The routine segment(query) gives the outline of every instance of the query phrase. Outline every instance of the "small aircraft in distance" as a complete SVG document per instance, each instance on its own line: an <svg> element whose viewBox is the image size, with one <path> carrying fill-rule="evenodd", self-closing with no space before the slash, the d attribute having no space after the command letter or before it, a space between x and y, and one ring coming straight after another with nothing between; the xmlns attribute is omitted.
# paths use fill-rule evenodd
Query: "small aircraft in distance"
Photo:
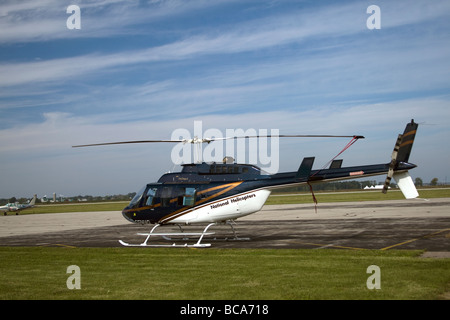
<svg viewBox="0 0 450 320"><path fill-rule="evenodd" d="M378 164L342 167L342 160L335 159L362 136L343 136L281 135L277 137L347 137L352 139L347 146L322 169L312 170L315 157L305 157L297 171L272 174L265 173L259 167L249 164L239 164L229 160L222 163L202 163L183 164L181 172L167 173L161 176L157 182L146 184L136 195L122 212L123 216L131 222L156 224L149 233L141 233L147 238L142 244L131 244L118 240L123 246L180 246L175 244L171 245L147 244L150 237L159 236L165 238L195 236L199 240L193 245L184 244L183 247L206 247L211 245L201 243L204 236L214 234L206 231L212 226L218 224L230 224L234 235L234 240L245 240L237 237L232 224L236 219L260 211L273 189L289 186L309 185L312 193L312 184L387 174L382 192L387 193L392 177L396 180L401 191L407 199L417 198L418 193L408 171L417 166L408 162L418 125L413 119L406 127L403 134L398 135L390 162ZM201 142L209 143L216 140L244 138L255 138L263 136L243 136L212 139L168 140L148 140L104 143L73 146L78 147L131 143L165 142L182 143L192 143L198 147ZM192 224L208 224L201 233L154 233L157 227L165 225L177 225L183 231L180 225L190 225Z"/></svg>
<svg viewBox="0 0 450 320"><path fill-rule="evenodd" d="M0 211L3 211L4 215L7 215L7 212L15 212L17 216L18 215L20 211L35 207L35 203L37 196L38 195L34 195L34 196L28 204L20 204L16 202L17 203L9 203L5 205L0 207Z"/></svg>

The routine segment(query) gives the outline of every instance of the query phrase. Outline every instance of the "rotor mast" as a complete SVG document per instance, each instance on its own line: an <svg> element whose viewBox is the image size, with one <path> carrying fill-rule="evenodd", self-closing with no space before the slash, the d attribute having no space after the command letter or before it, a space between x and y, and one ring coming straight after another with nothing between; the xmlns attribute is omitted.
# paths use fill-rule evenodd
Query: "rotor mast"
<svg viewBox="0 0 450 320"><path fill-rule="evenodd" d="M196 136L192 139L188 139L182 140L183 145L184 144L189 143L194 145L194 163L202 163L203 159L202 158L202 143L206 142L207 143L209 144L212 140L210 139L204 138L206 139L200 139Z"/></svg>

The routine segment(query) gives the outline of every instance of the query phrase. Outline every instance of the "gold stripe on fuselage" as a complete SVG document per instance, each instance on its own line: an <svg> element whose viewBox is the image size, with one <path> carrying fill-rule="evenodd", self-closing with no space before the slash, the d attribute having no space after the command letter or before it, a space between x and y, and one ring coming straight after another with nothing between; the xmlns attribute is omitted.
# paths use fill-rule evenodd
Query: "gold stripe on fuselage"
<svg viewBox="0 0 450 320"><path fill-rule="evenodd" d="M195 202L194 207L201 204L206 202L227 192L233 189L242 183L244 181L240 181L238 182L228 183L200 191L196 194L201 194L209 192L216 190L222 189L224 189L208 197ZM192 211L193 207L184 207L180 209L175 211L168 215L163 217L159 220L159 222L166 223L169 221L189 212Z"/></svg>

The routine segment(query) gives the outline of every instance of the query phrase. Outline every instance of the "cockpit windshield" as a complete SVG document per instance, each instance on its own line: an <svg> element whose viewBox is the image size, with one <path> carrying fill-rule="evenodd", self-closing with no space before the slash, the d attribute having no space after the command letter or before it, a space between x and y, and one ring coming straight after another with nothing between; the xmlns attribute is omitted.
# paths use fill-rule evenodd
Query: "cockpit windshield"
<svg viewBox="0 0 450 320"><path fill-rule="evenodd" d="M146 187L143 187L142 189L138 191L131 201L129 205L129 207L135 207L140 201L142 197L144 190L145 192Z"/></svg>
<svg viewBox="0 0 450 320"><path fill-rule="evenodd" d="M186 185L181 186L179 185L172 185L150 184L140 190L131 201L128 207L131 208L157 206L162 208L166 207L187 206L194 206L196 202L197 192L196 186Z"/></svg>

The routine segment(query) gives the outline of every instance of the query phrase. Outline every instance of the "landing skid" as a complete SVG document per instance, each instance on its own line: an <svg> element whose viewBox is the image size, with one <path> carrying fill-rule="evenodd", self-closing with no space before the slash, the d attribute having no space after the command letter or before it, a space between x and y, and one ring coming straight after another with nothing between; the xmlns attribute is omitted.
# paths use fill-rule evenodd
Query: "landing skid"
<svg viewBox="0 0 450 320"><path fill-rule="evenodd" d="M210 244L197 244L197 243L192 245L185 243L187 244L182 245L173 243L172 245L168 244L144 244L146 243L138 244L130 244L125 242L121 240L119 240L119 243L124 246L131 247L172 247L170 248L176 247L181 248L179 247L187 248L191 247L200 248L210 247L212 245Z"/></svg>
<svg viewBox="0 0 450 320"><path fill-rule="evenodd" d="M212 246L210 243L201 243L204 236L214 235L216 232L207 232L210 227L220 223L211 223L206 226L202 232L184 232L180 225L178 225L182 232L178 232L158 233L154 232L156 228L160 226L160 224L156 224L151 230L150 233L137 233L140 235L147 236L144 242L140 244L130 244L123 241L119 239L119 243L124 246L137 247L180 247L187 248L185 247L203 248ZM175 242L171 244L149 244L150 237L160 236L169 241L174 240L173 237L182 237L182 240L190 240L190 237L199 238L195 244L176 244ZM251 239L249 238L241 238L237 237L235 230L231 222L227 220L226 224L230 225L233 233L233 238L226 238L222 239L214 238L209 240L243 241Z"/></svg>

